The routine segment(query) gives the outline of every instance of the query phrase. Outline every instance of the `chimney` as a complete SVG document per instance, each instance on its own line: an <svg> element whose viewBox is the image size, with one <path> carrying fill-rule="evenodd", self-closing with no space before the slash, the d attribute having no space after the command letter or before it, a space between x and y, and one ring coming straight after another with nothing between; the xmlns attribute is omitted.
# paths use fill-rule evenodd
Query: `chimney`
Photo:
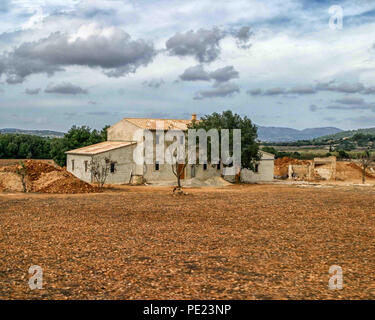
<svg viewBox="0 0 375 320"><path fill-rule="evenodd" d="M198 120L197 119L197 116L195 112L194 114L193 112L191 120L194 121Z"/></svg>

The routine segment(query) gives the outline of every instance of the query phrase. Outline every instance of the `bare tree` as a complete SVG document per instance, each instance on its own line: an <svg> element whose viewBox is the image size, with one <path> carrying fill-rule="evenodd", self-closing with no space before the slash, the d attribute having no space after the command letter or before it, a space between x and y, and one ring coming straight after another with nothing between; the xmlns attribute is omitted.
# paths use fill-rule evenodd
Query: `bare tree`
<svg viewBox="0 0 375 320"><path fill-rule="evenodd" d="M181 189L181 177L183 176L185 168L186 168L187 162L186 160L184 163L179 163L177 160L176 162L172 164L172 171L175 176L176 176L177 180L177 188L180 189Z"/></svg>
<svg viewBox="0 0 375 320"><path fill-rule="evenodd" d="M28 173L27 170L27 166L26 168L24 161L20 162L16 169L16 173L21 177L21 181L23 188L23 192L26 193L27 191L26 181L25 179Z"/></svg>
<svg viewBox="0 0 375 320"><path fill-rule="evenodd" d="M365 152L359 155L359 161L361 165L362 169L362 183L365 184L366 182L366 171L369 166L375 161L375 155L373 154L368 150L365 151Z"/></svg>
<svg viewBox="0 0 375 320"><path fill-rule="evenodd" d="M89 164L89 168L92 175L98 186L101 191L105 183L109 173L111 164L111 160L110 159L106 157L103 162L99 159L95 160L92 159Z"/></svg>
<svg viewBox="0 0 375 320"><path fill-rule="evenodd" d="M180 189L182 188L181 181L185 171L188 161L188 153L186 149L187 147L187 138L185 134L183 135L185 136L178 136L177 141L179 141L178 138L182 139L182 142L178 142L178 147L174 149L172 153L169 154L170 159L171 163L171 169L177 180L177 185L173 190L174 194L176 192L183 194L182 190Z"/></svg>

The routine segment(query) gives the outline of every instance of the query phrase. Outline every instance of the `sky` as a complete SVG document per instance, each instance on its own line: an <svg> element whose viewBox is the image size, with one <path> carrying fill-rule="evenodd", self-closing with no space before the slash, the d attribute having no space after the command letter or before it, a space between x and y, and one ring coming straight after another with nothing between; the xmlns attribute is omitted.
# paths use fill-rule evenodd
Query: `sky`
<svg viewBox="0 0 375 320"><path fill-rule="evenodd" d="M296 128L333 127L348 129L375 127L375 0L332 1L328 0L197 0L81 0L0 0L0 128L43 129L66 131L73 125L86 125L97 129L115 123L125 117L190 118L193 112L200 116L229 109L243 116L247 116L258 125Z"/></svg>

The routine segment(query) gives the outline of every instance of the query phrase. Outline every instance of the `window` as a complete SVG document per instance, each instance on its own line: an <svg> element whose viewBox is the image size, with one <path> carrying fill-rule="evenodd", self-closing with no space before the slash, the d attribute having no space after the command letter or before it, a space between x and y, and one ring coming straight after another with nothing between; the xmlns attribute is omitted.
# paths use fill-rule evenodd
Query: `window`
<svg viewBox="0 0 375 320"><path fill-rule="evenodd" d="M159 144L160 143L159 140L160 137L157 133L156 136L156 144Z"/></svg>
<svg viewBox="0 0 375 320"><path fill-rule="evenodd" d="M110 167L110 172L113 173L115 172L115 163L113 162L111 162Z"/></svg>
<svg viewBox="0 0 375 320"><path fill-rule="evenodd" d="M219 162L217 165L217 170L220 170L221 168L221 164Z"/></svg>
<svg viewBox="0 0 375 320"><path fill-rule="evenodd" d="M85 172L87 172L88 168L88 161L84 161Z"/></svg>
<svg viewBox="0 0 375 320"><path fill-rule="evenodd" d="M180 138L180 144L183 145L184 143L184 139L185 137L181 135Z"/></svg>
<svg viewBox="0 0 375 320"><path fill-rule="evenodd" d="M71 164L72 170L73 172L75 167L74 164L74 160L71 160Z"/></svg>
<svg viewBox="0 0 375 320"><path fill-rule="evenodd" d="M155 171L159 171L159 164L156 160L155 165Z"/></svg>
<svg viewBox="0 0 375 320"><path fill-rule="evenodd" d="M259 171L259 164L256 164L255 167L255 173L258 173Z"/></svg>
<svg viewBox="0 0 375 320"><path fill-rule="evenodd" d="M207 164L203 164L203 170L207 170Z"/></svg>

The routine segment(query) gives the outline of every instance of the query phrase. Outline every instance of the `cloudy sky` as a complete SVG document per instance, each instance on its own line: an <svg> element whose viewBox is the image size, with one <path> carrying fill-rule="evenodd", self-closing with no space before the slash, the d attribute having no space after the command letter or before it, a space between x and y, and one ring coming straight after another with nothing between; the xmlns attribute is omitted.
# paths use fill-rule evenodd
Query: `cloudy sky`
<svg viewBox="0 0 375 320"><path fill-rule="evenodd" d="M301 128L331 126L347 129L375 127L375 0L330 1L326 0L240 0L234 1L212 0L81 0L0 0L0 128L48 129L65 131L75 124L100 128L107 124L112 124L125 117L189 118L192 112L202 115L230 109L242 115L246 115L259 125Z"/></svg>

